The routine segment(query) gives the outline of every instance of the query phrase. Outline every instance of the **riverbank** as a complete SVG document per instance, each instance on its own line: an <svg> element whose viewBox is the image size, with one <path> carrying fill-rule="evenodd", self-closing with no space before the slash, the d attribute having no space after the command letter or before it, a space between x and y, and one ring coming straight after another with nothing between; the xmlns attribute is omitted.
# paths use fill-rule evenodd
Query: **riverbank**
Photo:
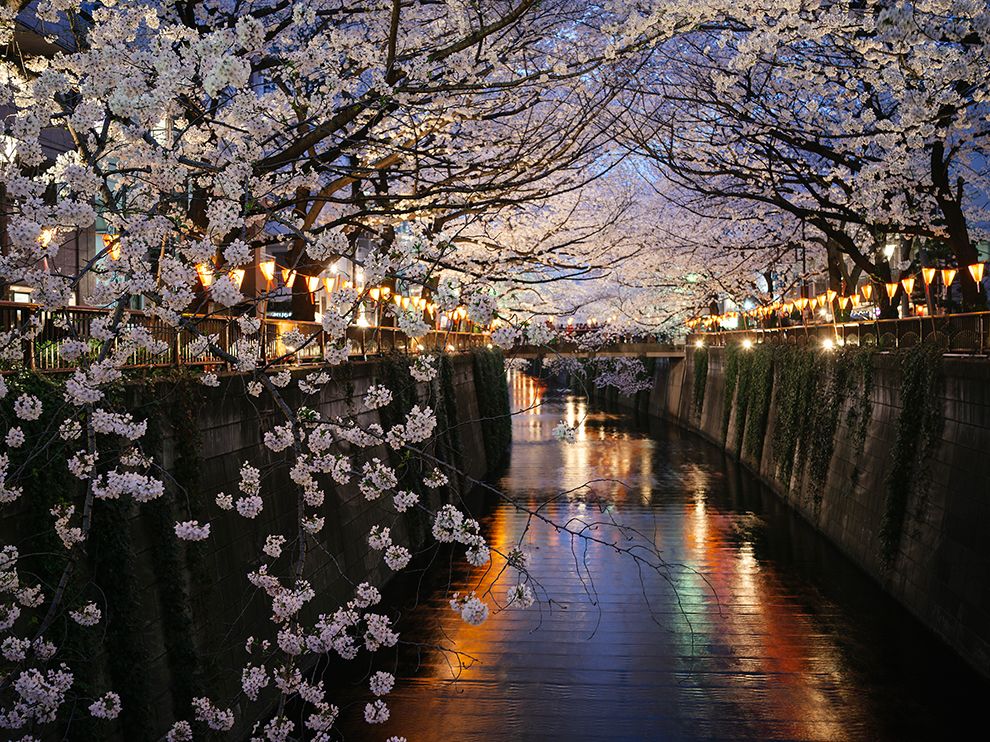
<svg viewBox="0 0 990 742"><path fill-rule="evenodd" d="M653 388L619 403L668 418L714 442L743 463L886 590L984 675L990 676L990 542L984 533L990 514L990 363L984 359L942 357L917 349L888 353L851 349L834 352L758 345L755 349L689 348L685 359L658 359L653 362Z"/></svg>

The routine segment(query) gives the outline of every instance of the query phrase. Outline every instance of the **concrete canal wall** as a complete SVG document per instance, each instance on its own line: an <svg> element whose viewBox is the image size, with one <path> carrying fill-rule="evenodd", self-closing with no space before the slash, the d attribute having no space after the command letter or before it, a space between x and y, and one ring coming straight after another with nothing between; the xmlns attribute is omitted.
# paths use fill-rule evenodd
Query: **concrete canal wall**
<svg viewBox="0 0 990 742"><path fill-rule="evenodd" d="M885 354L858 348L831 355L819 350L757 346L755 350L689 348L685 359L657 359L653 389L623 402L668 417L697 432L737 457L920 619L984 674L990 673L990 361L927 353L920 349Z"/></svg>
<svg viewBox="0 0 990 742"><path fill-rule="evenodd" d="M278 423L270 396L247 397L241 376L222 377L219 388L207 388L189 376L149 380L120 390L136 419L150 420L145 446L164 470L168 496L140 506L123 501L96 501L93 530L76 590L99 603L107 620L91 636L65 621L73 634L67 648L80 692L114 689L122 696L124 712L116 725L75 719L69 739L159 740L175 719L189 718L190 698L205 694L225 704L238 694L247 636L270 637L270 602L250 588L245 575L255 567L267 534L294 534L296 496L284 454L272 452L263 445L263 433ZM362 425L380 422L386 429L415 402L437 409L439 435L429 446L432 454L461 468L472 478L482 478L507 451L512 423L491 418L509 412L502 355L484 350L444 358L438 379L429 384L414 382L403 359L348 364L332 370L334 380L306 400L294 383L283 391L294 410L304 404L331 418L356 416ZM428 515L413 509L397 516L388 496L371 503L359 492L356 481L340 487L325 476L320 482L328 496L320 511L327 523L310 549L305 576L317 594L306 609L310 617L332 611L353 596L353 585L366 581L381 587L392 574L366 542L371 524L388 523L394 541L414 549L425 544L430 526ZM43 551L26 534L51 533L50 507L79 483L57 478L65 463L40 471L26 488L22 512L3 519L3 544L20 544L22 555ZM264 509L254 520L220 512L213 500L219 492L238 496L239 469L245 460L261 470ZM171 532L175 522L192 518L212 523L211 537L203 543L178 543ZM410 488L417 467L433 469L383 447L362 451L358 464L373 455L411 475L399 485ZM428 507L454 500L472 487L470 479L453 477L450 485L437 491L417 487ZM391 406L370 412L361 402L366 389L377 382L399 390ZM240 730L247 734L254 719L234 708ZM37 572L58 575L61 563L37 563ZM276 573L288 564L292 547L274 564ZM39 385L51 385L49 378L35 377Z"/></svg>

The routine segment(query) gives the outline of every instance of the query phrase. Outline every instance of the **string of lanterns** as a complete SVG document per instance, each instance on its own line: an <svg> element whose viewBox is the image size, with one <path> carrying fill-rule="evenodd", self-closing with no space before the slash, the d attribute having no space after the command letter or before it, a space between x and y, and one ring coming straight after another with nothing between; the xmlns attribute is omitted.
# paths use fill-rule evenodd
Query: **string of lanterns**
<svg viewBox="0 0 990 742"><path fill-rule="evenodd" d="M266 289L270 289L278 270L285 288L293 288L297 280L303 280L306 289L314 298L322 286L328 294L338 290L351 288L354 284L341 276L322 277L303 274L294 269L278 268L275 260L267 260L258 264L259 271L266 281ZM387 286L373 286L362 290L362 298L381 305L394 304L397 309L425 311L431 319L437 319L437 304L421 296L404 295ZM211 263L201 263L195 266L201 283L205 289L210 289L218 272ZM462 305L450 311L441 313L440 316L451 322L464 320L467 316L467 308ZM244 269L232 269L226 273L239 290L245 274Z"/></svg>
<svg viewBox="0 0 990 742"><path fill-rule="evenodd" d="M778 314L789 317L795 310L802 313L806 310L833 308L836 302L841 310L858 308L863 302L870 302L873 297L873 282L868 282L859 287L859 291L848 295L840 295L832 288L814 297L801 297L790 300L780 300L748 310L727 312L723 314L702 316L688 319L685 324L691 329L700 326L707 328L720 327L723 323L745 317L763 319ZM925 287L926 293L930 295L931 285L940 272L943 285L948 288L953 282L959 271L955 268L935 268L927 267L920 270L920 274ZM889 300L893 301L899 289L903 289L906 296L910 297L914 290L917 274L903 277L897 281L882 283ZM980 285L984 277L985 265L982 261L967 266L968 273L976 285ZM917 309L919 314L926 312L926 307L918 304Z"/></svg>

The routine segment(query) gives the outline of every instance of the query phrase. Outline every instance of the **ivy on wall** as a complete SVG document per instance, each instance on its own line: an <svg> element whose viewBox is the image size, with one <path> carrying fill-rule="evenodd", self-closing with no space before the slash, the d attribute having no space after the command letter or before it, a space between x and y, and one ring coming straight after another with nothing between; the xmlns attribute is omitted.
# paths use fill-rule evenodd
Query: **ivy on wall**
<svg viewBox="0 0 990 742"><path fill-rule="evenodd" d="M872 415L871 399L873 367L871 351L865 349L847 348L826 353L812 348L761 345L752 349L730 348L726 354L726 402L723 419L725 434L734 410L737 453L744 453L757 462L761 460L767 436L771 402L774 404L775 422L772 439L776 479L789 485L794 475L806 472L815 504L820 504L833 454L842 410L849 404L846 422L855 439L854 451L861 451Z"/></svg>
<svg viewBox="0 0 990 742"><path fill-rule="evenodd" d="M487 462L489 471L495 470L506 461L511 446L512 432L512 422L509 405L509 396L503 356L499 349L477 349L472 352L475 376L475 383Z"/></svg>
<svg viewBox="0 0 990 742"><path fill-rule="evenodd" d="M746 369L746 388L747 398L745 406L745 424L738 424L740 434L740 448L757 462L761 460L762 456L773 389L774 358L771 349L762 346L754 353L748 354Z"/></svg>
<svg viewBox="0 0 990 742"><path fill-rule="evenodd" d="M700 418L702 414L707 383L709 360L709 352L706 346L696 349L693 353L693 381L692 385L693 401L693 410L695 415Z"/></svg>
<svg viewBox="0 0 990 742"><path fill-rule="evenodd" d="M727 440L728 429L732 414L742 352L740 346L730 345L724 349L724 379L725 383L722 428L722 441Z"/></svg>
<svg viewBox="0 0 990 742"><path fill-rule="evenodd" d="M883 519L880 534L881 556L886 565L892 562L900 544L907 514L908 503L913 492L924 498L930 479L930 468L928 464L940 440L943 426L942 403L942 350L938 347L925 344L900 353L899 363L902 373L900 408L890 466L885 479L885 498Z"/></svg>
<svg viewBox="0 0 990 742"><path fill-rule="evenodd" d="M188 713L189 705L194 697L208 694L204 668L190 638L195 636L193 610L188 580L191 575L199 588L198 598L202 605L211 605L213 580L209 577L206 562L206 544L178 541L174 534L174 523L180 520L209 520L205 494L202 489L201 440L197 412L204 403L204 388L190 373L170 372L150 387L142 387L137 407L149 423L145 439L145 450L162 455L163 425L167 422L171 432L173 459L169 477L165 478L168 497L155 499L142 508L156 570L161 625L170 675L173 711L178 719Z"/></svg>

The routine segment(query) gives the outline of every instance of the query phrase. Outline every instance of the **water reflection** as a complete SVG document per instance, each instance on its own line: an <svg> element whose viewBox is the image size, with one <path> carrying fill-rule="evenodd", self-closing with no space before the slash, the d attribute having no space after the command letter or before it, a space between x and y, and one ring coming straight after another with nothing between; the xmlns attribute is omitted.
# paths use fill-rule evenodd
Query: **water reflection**
<svg viewBox="0 0 990 742"><path fill-rule="evenodd" d="M404 621L404 640L423 643L403 656L399 669L404 678L390 698L393 718L382 731L354 724L349 739L382 739L400 733L412 740L450 740L869 739L943 738L975 715L986 686L764 489L706 443L655 421L636 423L626 413L595 408L582 399L516 373L510 383L516 415L511 465L498 485L523 506L595 538L587 543L503 502L483 519L488 540L502 553L519 544L527 551L545 603L527 610L498 612L479 628L466 625L447 607L448 590L487 592L501 602L513 571L436 565L431 574L439 583ZM554 442L550 432L560 419L578 428L574 444ZM668 566L652 571L653 555L636 545L654 544ZM429 647L456 645L459 657ZM619 554L609 544L633 551ZM619 531L613 522L636 531Z"/></svg>

